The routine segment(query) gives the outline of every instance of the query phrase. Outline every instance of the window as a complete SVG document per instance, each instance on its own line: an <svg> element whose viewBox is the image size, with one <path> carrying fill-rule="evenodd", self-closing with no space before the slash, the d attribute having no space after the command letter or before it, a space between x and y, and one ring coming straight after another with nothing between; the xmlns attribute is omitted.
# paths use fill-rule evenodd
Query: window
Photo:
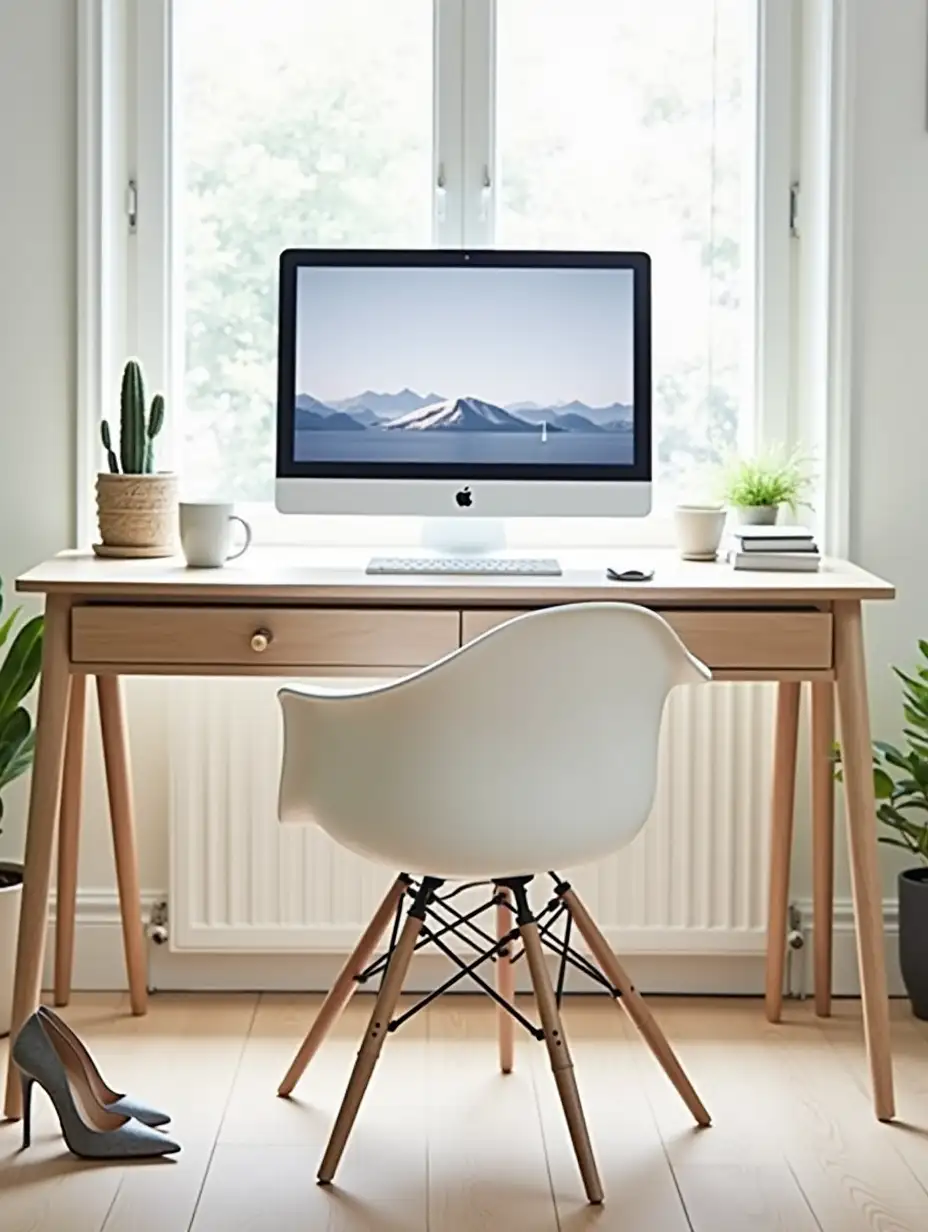
<svg viewBox="0 0 928 1232"><path fill-rule="evenodd" d="M498 6L497 143L500 192L495 235L501 247L644 248L653 261L654 455L657 503L667 503L705 467L750 435L752 406L745 397L750 359L742 328L742 306L752 295L753 271L741 261L750 239L754 142L752 119L754 6L744 0L571 0L506 0Z"/></svg>
<svg viewBox="0 0 928 1232"><path fill-rule="evenodd" d="M788 94L774 98L787 72L769 56L788 55L789 39L770 35L784 6L749 0L373 0L136 0L144 56L152 58L152 29L161 33L161 58L138 86L139 218L134 261L137 297L163 286L165 311L138 308L136 347L142 357L163 356L178 413L176 458L186 489L261 504L272 500L276 361L276 260L281 249L293 245L569 247L644 248L654 260L655 503L660 511L696 488L729 448L752 441L762 404L754 391L779 387L755 366L765 360L756 343L763 257L771 251L757 223L788 239L789 162L765 133L790 131ZM782 358L787 334L786 313L766 313L764 349ZM164 174L160 192L144 182L145 164ZM782 214L763 213L772 183ZM164 147L156 157L144 148L160 138Z"/></svg>
<svg viewBox="0 0 928 1232"><path fill-rule="evenodd" d="M178 157L175 161L182 275L174 286L176 310L183 323L183 422L182 466L187 479L205 494L232 493L237 500L269 501L273 499L277 296L276 271L279 252L289 246L428 246L431 241L432 95L432 13L423 0L348 0L295 3L291 0L185 0L176 7Z"/></svg>

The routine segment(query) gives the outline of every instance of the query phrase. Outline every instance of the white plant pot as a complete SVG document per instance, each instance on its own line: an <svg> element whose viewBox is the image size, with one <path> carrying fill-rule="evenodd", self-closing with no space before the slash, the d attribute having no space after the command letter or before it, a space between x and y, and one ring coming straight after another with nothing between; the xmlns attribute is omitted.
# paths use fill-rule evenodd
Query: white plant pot
<svg viewBox="0 0 928 1232"><path fill-rule="evenodd" d="M743 506L736 509L737 520L742 525L774 525L778 520L779 506Z"/></svg>
<svg viewBox="0 0 928 1232"><path fill-rule="evenodd" d="M712 561L716 559L726 520L726 512L721 506L677 505L674 512L676 544L682 559L694 561Z"/></svg>
<svg viewBox="0 0 928 1232"><path fill-rule="evenodd" d="M14 972L22 893L22 883L21 878L18 884L7 887L0 887L0 1036L8 1035L11 1024ZM0 871L17 873L22 876L23 869L21 864L0 861Z"/></svg>

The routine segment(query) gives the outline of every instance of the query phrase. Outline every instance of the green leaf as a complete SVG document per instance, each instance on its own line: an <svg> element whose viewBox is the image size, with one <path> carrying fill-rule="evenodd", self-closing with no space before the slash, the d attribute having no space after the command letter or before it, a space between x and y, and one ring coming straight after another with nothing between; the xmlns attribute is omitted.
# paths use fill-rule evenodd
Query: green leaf
<svg viewBox="0 0 928 1232"><path fill-rule="evenodd" d="M17 756L0 776L0 791L27 772L31 767L34 756L34 732L30 734Z"/></svg>
<svg viewBox="0 0 928 1232"><path fill-rule="evenodd" d="M893 801L895 807L901 812L912 811L922 813L928 813L928 803L925 799L919 798L906 798Z"/></svg>
<svg viewBox="0 0 928 1232"><path fill-rule="evenodd" d="M886 835L880 835L878 841L884 844L901 848L909 852L914 850L909 844L893 837Z"/></svg>
<svg viewBox="0 0 928 1232"><path fill-rule="evenodd" d="M894 669L905 684L904 695L913 708L923 713L928 712L928 684L914 679Z"/></svg>
<svg viewBox="0 0 928 1232"><path fill-rule="evenodd" d="M873 740L873 747L879 754L889 760L894 757L901 760L904 756L901 750L896 746L890 742L878 740Z"/></svg>
<svg viewBox="0 0 928 1232"><path fill-rule="evenodd" d="M28 711L23 707L18 707L0 726L0 765L6 748L20 745L31 728L31 719Z"/></svg>
<svg viewBox="0 0 928 1232"><path fill-rule="evenodd" d="M14 623L22 608L17 607L0 627L0 648L4 645L7 640ZM2 595L0 595L0 605L2 605Z"/></svg>
<svg viewBox="0 0 928 1232"><path fill-rule="evenodd" d="M35 683L41 667L43 618L39 616L29 621L21 628L0 668L0 725L7 719L31 690Z"/></svg>
<svg viewBox="0 0 928 1232"><path fill-rule="evenodd" d="M887 804L882 804L878 810L878 817L883 823L916 846L921 847L927 827L923 824L913 822Z"/></svg>
<svg viewBox="0 0 928 1232"><path fill-rule="evenodd" d="M906 721L923 730L928 734L928 712L924 712L914 707L906 702L903 706L903 713Z"/></svg>
<svg viewBox="0 0 928 1232"><path fill-rule="evenodd" d="M894 782L887 772L879 768L875 768L873 774L875 796L878 800L892 797L894 789Z"/></svg>
<svg viewBox="0 0 928 1232"><path fill-rule="evenodd" d="M912 728L904 728L903 733L913 750L922 756L928 757L928 736Z"/></svg>
<svg viewBox="0 0 928 1232"><path fill-rule="evenodd" d="M0 728L0 789L17 778L31 765L36 735L32 729L31 717L25 708L19 707Z"/></svg>

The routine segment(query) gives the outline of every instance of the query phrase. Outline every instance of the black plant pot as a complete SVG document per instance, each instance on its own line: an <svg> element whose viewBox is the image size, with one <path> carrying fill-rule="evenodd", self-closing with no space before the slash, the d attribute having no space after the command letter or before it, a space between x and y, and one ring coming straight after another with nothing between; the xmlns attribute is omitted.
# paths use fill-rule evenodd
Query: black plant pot
<svg viewBox="0 0 928 1232"><path fill-rule="evenodd" d="M899 875L899 947L902 975L915 1017L928 1021L928 866L904 871Z"/></svg>

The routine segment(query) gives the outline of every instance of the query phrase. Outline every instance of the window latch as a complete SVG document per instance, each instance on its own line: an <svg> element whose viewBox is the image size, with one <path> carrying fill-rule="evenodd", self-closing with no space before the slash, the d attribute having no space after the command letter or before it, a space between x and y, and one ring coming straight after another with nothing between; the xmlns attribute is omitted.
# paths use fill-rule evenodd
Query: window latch
<svg viewBox="0 0 928 1232"><path fill-rule="evenodd" d="M130 233L135 233L137 229L138 219L138 192L137 183L134 179L130 179L127 185L126 192L125 205L128 227Z"/></svg>
<svg viewBox="0 0 928 1232"><path fill-rule="evenodd" d="M489 216L490 201L493 188L489 168L484 164L482 175L480 197L479 217L481 222L485 222Z"/></svg>
<svg viewBox="0 0 928 1232"><path fill-rule="evenodd" d="M439 222L445 221L446 213L447 189L444 167L444 163L439 163L438 167L435 187L436 201L436 217Z"/></svg>
<svg viewBox="0 0 928 1232"><path fill-rule="evenodd" d="M789 213L789 232L791 237L796 238L800 236L800 185L798 181L793 181L790 186Z"/></svg>

